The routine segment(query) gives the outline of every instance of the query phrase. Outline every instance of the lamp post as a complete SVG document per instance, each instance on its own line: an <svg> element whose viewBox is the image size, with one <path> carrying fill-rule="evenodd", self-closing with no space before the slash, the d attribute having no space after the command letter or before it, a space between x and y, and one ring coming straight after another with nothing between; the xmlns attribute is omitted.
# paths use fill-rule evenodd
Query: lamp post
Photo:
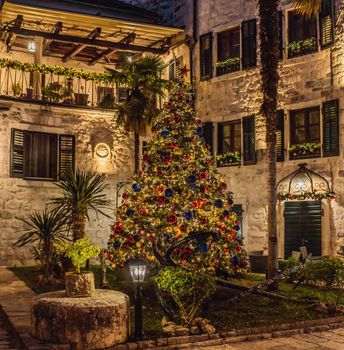
<svg viewBox="0 0 344 350"><path fill-rule="evenodd" d="M144 281L146 270L146 264L144 260L140 259L133 259L130 263L129 267L131 276L134 283L136 283L136 286L134 294L135 312L135 339L143 339L143 330L142 307L142 299L141 301L142 293L142 289L141 285Z"/></svg>

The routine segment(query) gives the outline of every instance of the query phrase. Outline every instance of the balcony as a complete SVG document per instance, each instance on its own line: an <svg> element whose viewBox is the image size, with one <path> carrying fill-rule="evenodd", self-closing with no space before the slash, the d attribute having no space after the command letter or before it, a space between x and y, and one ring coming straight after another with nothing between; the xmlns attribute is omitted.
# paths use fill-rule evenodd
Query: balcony
<svg viewBox="0 0 344 350"><path fill-rule="evenodd" d="M290 145L288 150L289 152L289 156L291 160L306 159L313 158L317 158L321 157L321 145L317 143L306 143L304 144L298 144Z"/></svg>
<svg viewBox="0 0 344 350"><path fill-rule="evenodd" d="M58 66L48 66L30 63L23 63L6 59L0 59L0 97L25 101L32 103L36 103L87 108L114 109L116 102L119 102L126 98L127 90L123 88L121 89L116 89L109 73L97 73Z"/></svg>
<svg viewBox="0 0 344 350"><path fill-rule="evenodd" d="M227 60L216 63L216 75L219 76L223 75L240 70L240 58L238 57L233 57L235 58L230 58Z"/></svg>
<svg viewBox="0 0 344 350"><path fill-rule="evenodd" d="M313 38L306 39L301 41L292 42L287 44L288 54L288 58L292 58L301 56L313 53L318 51L317 39L313 37Z"/></svg>
<svg viewBox="0 0 344 350"><path fill-rule="evenodd" d="M216 156L217 167L239 166L241 165L241 153L239 152L226 152L228 153L218 154Z"/></svg>

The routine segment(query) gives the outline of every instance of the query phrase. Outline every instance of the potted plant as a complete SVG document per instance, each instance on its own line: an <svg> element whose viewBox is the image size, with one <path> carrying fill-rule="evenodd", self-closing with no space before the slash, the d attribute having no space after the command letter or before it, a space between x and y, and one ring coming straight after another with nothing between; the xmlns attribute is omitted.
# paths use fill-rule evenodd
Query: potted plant
<svg viewBox="0 0 344 350"><path fill-rule="evenodd" d="M52 82L42 89L42 92L45 99L48 99L54 102L59 102L63 99L68 96L68 92L63 86L63 85L57 82Z"/></svg>
<svg viewBox="0 0 344 350"><path fill-rule="evenodd" d="M62 245L58 249L63 255L71 260L73 267L75 271L65 273L65 283L66 295L69 297L89 297L93 295L95 291L94 276L92 272L88 271L81 271L81 268L85 266L87 260L91 258L98 258L100 252L100 248L93 244L89 238L85 237L73 242L68 242Z"/></svg>
<svg viewBox="0 0 344 350"><path fill-rule="evenodd" d="M75 99L75 103L76 105L87 106L88 102L88 96L90 96L82 91L84 91L84 87L82 85L81 88L82 93L74 93Z"/></svg>
<svg viewBox="0 0 344 350"><path fill-rule="evenodd" d="M17 83L13 83L12 86L12 91L14 96L17 97L15 96L19 96L21 95L23 90L22 86L19 82Z"/></svg>

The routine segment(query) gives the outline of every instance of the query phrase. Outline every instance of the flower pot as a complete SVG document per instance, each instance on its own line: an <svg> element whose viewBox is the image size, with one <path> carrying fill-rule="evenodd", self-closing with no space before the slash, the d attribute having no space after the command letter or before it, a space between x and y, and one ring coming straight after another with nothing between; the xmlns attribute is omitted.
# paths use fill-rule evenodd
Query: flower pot
<svg viewBox="0 0 344 350"><path fill-rule="evenodd" d="M75 103L76 105L87 106L88 102L88 96L89 96L88 94L78 93L74 93L75 99Z"/></svg>
<svg viewBox="0 0 344 350"><path fill-rule="evenodd" d="M95 292L94 276L92 272L83 272L79 274L74 272L67 272L65 275L65 281L66 295L69 297L88 297L92 296Z"/></svg>

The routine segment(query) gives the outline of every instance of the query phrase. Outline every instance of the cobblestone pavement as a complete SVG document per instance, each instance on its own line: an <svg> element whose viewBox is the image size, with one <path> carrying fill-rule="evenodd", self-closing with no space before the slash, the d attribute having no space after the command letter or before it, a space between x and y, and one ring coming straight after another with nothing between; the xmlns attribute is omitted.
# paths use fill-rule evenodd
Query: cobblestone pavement
<svg viewBox="0 0 344 350"><path fill-rule="evenodd" d="M10 336L7 331L1 319L0 320L0 350L16 350L17 348L13 346Z"/></svg>
<svg viewBox="0 0 344 350"><path fill-rule="evenodd" d="M197 349L202 350L344 350L344 331L343 327L338 329L316 333L295 335L290 337L274 338L266 340L247 342L232 344L198 348L189 348L195 350Z"/></svg>

